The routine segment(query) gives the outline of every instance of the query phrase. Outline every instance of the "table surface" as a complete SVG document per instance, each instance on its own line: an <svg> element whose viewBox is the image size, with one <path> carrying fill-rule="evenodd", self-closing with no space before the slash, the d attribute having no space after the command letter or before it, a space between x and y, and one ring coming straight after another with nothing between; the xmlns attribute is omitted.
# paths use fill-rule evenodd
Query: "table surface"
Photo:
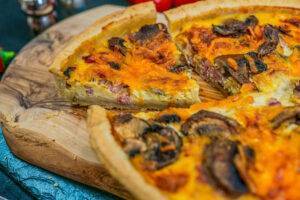
<svg viewBox="0 0 300 200"><path fill-rule="evenodd" d="M21 10L17 0L0 0L0 46L6 50L12 50L17 52L28 42L36 36L31 32L29 27L27 26L26 17ZM13 179L5 170L0 168L0 178L1 182L0 189L0 200L1 196L8 199L24 199L26 200L34 198L28 192L20 187L20 184ZM129 4L124 0L86 0L86 5L85 10L91 8L102 5L106 4L125 5ZM58 20L62 20L72 14L75 14L83 10L67 10L58 4L57 8Z"/></svg>

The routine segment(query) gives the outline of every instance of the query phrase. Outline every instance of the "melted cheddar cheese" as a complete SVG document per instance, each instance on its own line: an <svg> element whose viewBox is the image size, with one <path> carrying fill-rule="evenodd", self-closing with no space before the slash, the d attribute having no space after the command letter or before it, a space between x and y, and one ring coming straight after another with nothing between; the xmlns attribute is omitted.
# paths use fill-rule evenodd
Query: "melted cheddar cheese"
<svg viewBox="0 0 300 200"><path fill-rule="evenodd" d="M144 38L145 42L141 43L134 41L130 38L136 32L133 32L118 39L123 40L125 53L110 49L108 41L95 41L92 39L83 43L76 51L76 53L68 58L62 68L62 72L66 75L67 84L72 85L79 83L83 85L90 82L101 84L109 82L112 86L116 86L120 85L128 88L131 94L134 91L148 91L162 95L173 95L178 93L178 91L187 91L196 86L196 81L190 77L190 71L175 73L170 69L180 63L180 53L177 49L175 44L171 40L165 36L159 36L151 38ZM71 73L65 74L67 69L71 69Z"/></svg>

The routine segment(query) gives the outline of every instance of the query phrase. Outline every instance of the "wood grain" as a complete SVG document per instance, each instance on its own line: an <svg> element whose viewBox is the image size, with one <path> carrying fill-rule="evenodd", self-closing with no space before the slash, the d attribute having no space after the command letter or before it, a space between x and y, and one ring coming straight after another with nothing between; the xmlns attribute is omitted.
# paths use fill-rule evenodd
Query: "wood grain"
<svg viewBox="0 0 300 200"><path fill-rule="evenodd" d="M90 147L85 121L86 107L75 107L70 105L70 103L61 98L56 89L53 77L47 70L58 52L69 39L80 32L97 19L121 8L113 6L103 6L70 18L49 29L25 46L14 60L3 77L0 86L0 120L3 126L3 130L7 143L15 155L24 160L48 170L72 179L113 193L121 197L130 198L130 194L113 178L109 174L102 164L98 160Z"/></svg>

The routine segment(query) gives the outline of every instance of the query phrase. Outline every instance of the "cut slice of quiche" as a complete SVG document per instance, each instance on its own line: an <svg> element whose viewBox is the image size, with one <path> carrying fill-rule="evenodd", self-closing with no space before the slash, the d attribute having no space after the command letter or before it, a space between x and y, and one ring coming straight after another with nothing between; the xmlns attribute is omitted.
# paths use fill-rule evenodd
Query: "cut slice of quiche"
<svg viewBox="0 0 300 200"><path fill-rule="evenodd" d="M199 86L192 76L192 70L189 69L184 57L175 46L165 25L161 23L156 23L156 13L154 5L150 2L133 6L99 20L80 35L74 38L60 54L58 55L50 69L55 75L62 94L75 103L83 105L96 104L101 105L107 108L127 108L131 109L144 108L160 109L169 106L178 106L185 107L199 101L198 93L199 91Z"/></svg>

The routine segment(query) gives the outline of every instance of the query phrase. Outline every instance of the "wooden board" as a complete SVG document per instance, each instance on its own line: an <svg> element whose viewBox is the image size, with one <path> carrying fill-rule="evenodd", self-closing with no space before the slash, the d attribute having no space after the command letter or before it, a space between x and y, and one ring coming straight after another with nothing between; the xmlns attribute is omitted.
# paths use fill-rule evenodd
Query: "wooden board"
<svg viewBox="0 0 300 200"><path fill-rule="evenodd" d="M3 126L3 131L8 145L16 156L33 164L66 177L113 193L119 196L129 198L130 194L114 179L110 175L96 157L90 146L85 122L86 108L82 107L71 107L70 104L62 99L57 92L52 74L48 73L48 68L54 57L61 48L72 36L77 34L97 19L121 8L108 5L97 8L88 11L70 18L52 27L25 46L11 64L3 77L0 86L0 120Z"/></svg>

